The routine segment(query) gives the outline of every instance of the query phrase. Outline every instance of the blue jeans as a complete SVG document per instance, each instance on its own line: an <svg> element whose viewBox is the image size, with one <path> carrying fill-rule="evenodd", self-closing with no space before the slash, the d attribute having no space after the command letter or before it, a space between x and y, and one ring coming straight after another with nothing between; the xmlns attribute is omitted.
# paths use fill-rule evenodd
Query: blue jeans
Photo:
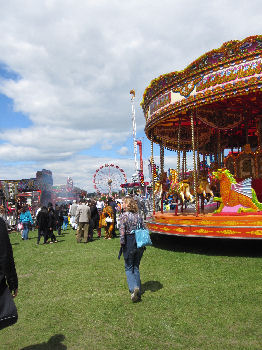
<svg viewBox="0 0 262 350"><path fill-rule="evenodd" d="M29 223L27 222L23 222L23 228L22 237L24 240L28 240L29 227Z"/></svg>
<svg viewBox="0 0 262 350"><path fill-rule="evenodd" d="M127 280L128 285L130 293L133 293L135 287L138 287L141 295L141 284L139 268L140 263L144 250L142 249L138 249L134 256L130 255L125 259L125 269Z"/></svg>

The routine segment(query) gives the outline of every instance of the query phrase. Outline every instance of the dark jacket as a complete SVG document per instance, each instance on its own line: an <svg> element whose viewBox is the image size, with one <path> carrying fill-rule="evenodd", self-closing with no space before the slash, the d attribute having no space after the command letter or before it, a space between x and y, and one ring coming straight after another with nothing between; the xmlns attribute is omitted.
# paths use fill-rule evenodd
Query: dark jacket
<svg viewBox="0 0 262 350"><path fill-rule="evenodd" d="M55 213L56 225L58 226L62 226L64 218L63 216L63 212L61 208L58 206L56 206L55 209Z"/></svg>
<svg viewBox="0 0 262 350"><path fill-rule="evenodd" d="M110 200L108 203L108 205L112 207L114 215L114 218L116 216L117 204L114 200Z"/></svg>
<svg viewBox="0 0 262 350"><path fill-rule="evenodd" d="M46 230L48 227L49 217L47 209L48 208L44 209L46 208L42 209L41 209L36 218L37 226L38 226L40 230Z"/></svg>
<svg viewBox="0 0 262 350"><path fill-rule="evenodd" d="M98 227L99 223L99 219L100 217L96 206L95 205L91 205L90 207L91 215L91 221L90 223L93 228L94 228Z"/></svg>
<svg viewBox="0 0 262 350"><path fill-rule="evenodd" d="M53 229L54 230L56 226L56 220L55 213L53 208L49 208L48 211L48 218L49 216L48 223L48 227L49 229Z"/></svg>
<svg viewBox="0 0 262 350"><path fill-rule="evenodd" d="M18 287L18 280L14 262L12 248L4 219L0 218L0 293L5 289L7 284L10 290L11 291L15 291Z"/></svg>

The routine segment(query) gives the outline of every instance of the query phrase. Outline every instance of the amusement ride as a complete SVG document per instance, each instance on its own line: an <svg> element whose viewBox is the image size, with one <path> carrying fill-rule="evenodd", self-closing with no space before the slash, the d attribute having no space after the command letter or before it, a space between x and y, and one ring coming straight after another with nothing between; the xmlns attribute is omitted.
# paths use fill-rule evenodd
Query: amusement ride
<svg viewBox="0 0 262 350"><path fill-rule="evenodd" d="M144 178L143 167L142 146L142 141L137 139L136 134L136 128L135 107L134 103L135 99L135 90L132 89L130 92L131 98L132 121L133 127L133 146L134 154L135 172L132 177L133 182L139 183L142 186L144 186ZM137 156L137 146L139 147L139 151L140 161L138 165Z"/></svg>
<svg viewBox="0 0 262 350"><path fill-rule="evenodd" d="M133 141L134 167L135 168L130 182L122 184L121 187L127 190L131 191L138 190L142 193L144 193L147 189L148 184L149 186L149 182L145 182L144 179L143 159L142 152L142 141L137 139L136 130L135 104L135 91L133 88L131 91L130 89L131 101L131 107L132 127ZM139 149L139 154L140 160L138 163L137 156L137 148Z"/></svg>
<svg viewBox="0 0 262 350"><path fill-rule="evenodd" d="M104 194L108 193L111 197L112 192L117 192L121 190L121 184L123 184L127 182L126 174L125 173L123 169L118 166L114 164L107 164L100 166L95 172L93 178L93 182L95 190L99 193Z"/></svg>
<svg viewBox="0 0 262 350"><path fill-rule="evenodd" d="M262 233L262 78L262 36L253 36L240 41L235 40L224 43L220 48L207 52L182 71L165 74L153 80L144 92L142 106L146 122L145 129L146 135L151 142L151 163L154 170L154 158L153 153L154 143L160 146L160 178L156 183L152 174L153 217L146 223L150 231L162 234L206 237L262 239ZM164 153L165 149L177 152L177 164L167 173L164 169ZM167 212L163 210L163 203L172 197L176 208ZM188 170L189 156L193 158L193 171ZM161 198L160 212L156 210L156 198ZM187 203L191 203L191 210L187 208Z"/></svg>

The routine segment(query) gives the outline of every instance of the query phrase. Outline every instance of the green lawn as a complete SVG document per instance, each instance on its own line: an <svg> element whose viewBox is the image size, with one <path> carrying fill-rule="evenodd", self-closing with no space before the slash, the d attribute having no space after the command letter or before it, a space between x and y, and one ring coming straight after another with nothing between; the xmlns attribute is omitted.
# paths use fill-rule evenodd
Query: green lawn
<svg viewBox="0 0 262 350"><path fill-rule="evenodd" d="M19 294L15 300L19 311L19 320L16 325L2 331L0 335L0 350L16 350L24 348L33 350L64 349L72 350L93 349L204 349L262 349L262 281L262 242L229 241L225 240L186 239L171 237L162 238L154 243L154 247L149 247L146 251L141 263L141 275L144 292L142 302L133 304L130 299L125 276L123 257L118 261L119 238L109 241L101 239L87 244L77 244L75 240L75 231L67 230L57 244L36 245L36 232L30 232L30 241L22 241L19 235L15 233L10 234L19 278Z"/></svg>

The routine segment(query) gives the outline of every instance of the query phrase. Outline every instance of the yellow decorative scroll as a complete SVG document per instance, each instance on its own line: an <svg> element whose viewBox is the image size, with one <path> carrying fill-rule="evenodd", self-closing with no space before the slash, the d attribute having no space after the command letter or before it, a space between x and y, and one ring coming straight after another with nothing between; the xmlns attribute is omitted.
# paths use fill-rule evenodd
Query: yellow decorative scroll
<svg viewBox="0 0 262 350"><path fill-rule="evenodd" d="M262 235L262 230L255 230L247 232L246 231L247 234L258 235Z"/></svg>
<svg viewBox="0 0 262 350"><path fill-rule="evenodd" d="M214 232L204 229L198 229L200 230L196 230L193 232L199 233L203 233L204 234L208 233L212 233Z"/></svg>
<svg viewBox="0 0 262 350"><path fill-rule="evenodd" d="M242 232L231 230L225 230L221 231L218 231L218 233L225 234L226 235L241 234Z"/></svg>
<svg viewBox="0 0 262 350"><path fill-rule="evenodd" d="M187 230L180 228L178 228L174 229L178 232L182 232L180 233L185 232L187 231Z"/></svg>

